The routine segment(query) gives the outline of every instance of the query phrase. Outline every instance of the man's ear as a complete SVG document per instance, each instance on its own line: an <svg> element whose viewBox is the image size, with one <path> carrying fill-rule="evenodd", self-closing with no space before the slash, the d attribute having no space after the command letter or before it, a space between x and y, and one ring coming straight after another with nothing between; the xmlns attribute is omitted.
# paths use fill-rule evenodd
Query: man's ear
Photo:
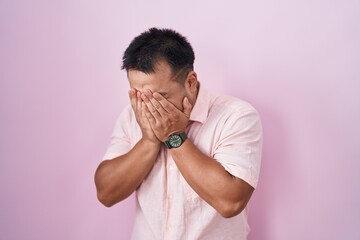
<svg viewBox="0 0 360 240"><path fill-rule="evenodd" d="M185 86L189 92L197 94L195 93L197 93L198 83L197 76L196 72L192 71L190 71L187 76L185 83Z"/></svg>

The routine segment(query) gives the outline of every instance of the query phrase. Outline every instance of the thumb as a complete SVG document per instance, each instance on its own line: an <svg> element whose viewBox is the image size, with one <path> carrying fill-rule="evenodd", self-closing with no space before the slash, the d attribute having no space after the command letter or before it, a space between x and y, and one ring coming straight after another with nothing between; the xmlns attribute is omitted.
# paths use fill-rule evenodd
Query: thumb
<svg viewBox="0 0 360 240"><path fill-rule="evenodd" d="M185 115L189 117L192 109L192 106L187 97L185 97L183 101L183 112Z"/></svg>

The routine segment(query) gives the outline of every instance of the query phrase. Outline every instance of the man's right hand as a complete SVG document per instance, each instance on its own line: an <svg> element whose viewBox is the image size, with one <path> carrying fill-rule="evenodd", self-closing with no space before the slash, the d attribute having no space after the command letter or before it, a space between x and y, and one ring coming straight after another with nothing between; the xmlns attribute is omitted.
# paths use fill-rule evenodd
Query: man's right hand
<svg viewBox="0 0 360 240"><path fill-rule="evenodd" d="M137 121L140 127L142 132L142 139L156 144L160 144L161 143L159 139L158 139L153 131L145 113L146 111L146 106L141 97L141 92L136 90L137 89L131 89L130 91L129 89L129 94L131 105L135 114L136 118Z"/></svg>
<svg viewBox="0 0 360 240"><path fill-rule="evenodd" d="M145 177L148 175L157 159L161 147L161 143L154 133L145 115L146 107L141 98L140 92L132 88L129 92L130 101L138 123L142 132L142 138L133 146L129 152L114 158L102 161L95 173L95 182L97 190L98 199L106 206L109 207L130 196L142 183Z"/></svg>

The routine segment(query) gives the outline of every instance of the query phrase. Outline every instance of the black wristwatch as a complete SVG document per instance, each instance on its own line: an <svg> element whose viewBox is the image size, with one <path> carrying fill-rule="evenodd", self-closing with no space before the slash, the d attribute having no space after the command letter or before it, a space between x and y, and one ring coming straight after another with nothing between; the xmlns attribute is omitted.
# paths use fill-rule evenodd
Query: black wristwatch
<svg viewBox="0 0 360 240"><path fill-rule="evenodd" d="M176 148L180 147L187 138L187 136L185 132L178 134L174 134L170 135L168 140L164 142L165 145L167 149Z"/></svg>

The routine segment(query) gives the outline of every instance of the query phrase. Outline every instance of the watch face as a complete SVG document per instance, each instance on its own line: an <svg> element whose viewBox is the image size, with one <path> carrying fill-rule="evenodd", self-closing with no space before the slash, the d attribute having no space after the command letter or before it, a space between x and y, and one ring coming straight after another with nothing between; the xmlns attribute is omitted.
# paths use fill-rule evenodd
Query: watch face
<svg viewBox="0 0 360 240"><path fill-rule="evenodd" d="M180 136L178 135L171 135L169 139L169 142L172 147L176 148L180 146L181 146L182 142L182 140Z"/></svg>

